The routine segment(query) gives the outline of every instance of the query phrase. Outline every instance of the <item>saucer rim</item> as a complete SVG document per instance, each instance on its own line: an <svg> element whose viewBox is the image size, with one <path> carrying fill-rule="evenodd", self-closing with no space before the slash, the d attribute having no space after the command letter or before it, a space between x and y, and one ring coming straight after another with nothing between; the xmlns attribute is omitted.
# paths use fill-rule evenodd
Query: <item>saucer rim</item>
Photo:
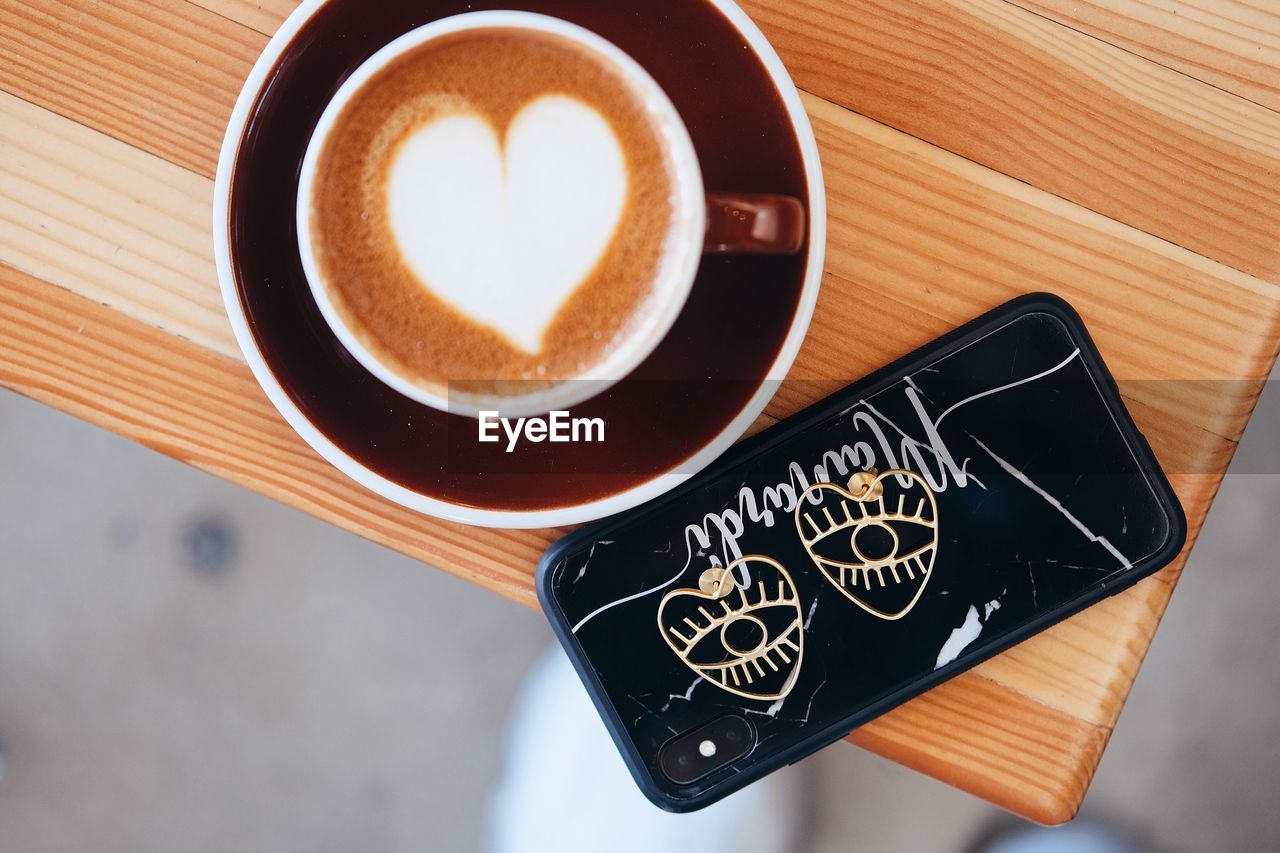
<svg viewBox="0 0 1280 853"><path fill-rule="evenodd" d="M235 338L258 384L295 432L326 461L367 489L402 506L433 517L469 525L507 529L531 529L584 523L635 507L678 486L707 466L740 438L769 403L796 358L810 327L824 273L827 229L825 185L816 138L798 90L777 53L755 23L733 0L708 0L750 44L775 86L797 139L806 175L809 221L808 250L801 292L786 336L774 360L753 394L730 421L708 442L670 469L624 490L591 501L533 510L494 509L443 500L408 488L364 466L336 444L301 412L274 374L260 350L241 301L230 255L229 203L232 177L249 116L279 59L301 29L328 0L303 0L268 41L240 90L222 142L215 179L212 218L216 267L222 297Z"/></svg>

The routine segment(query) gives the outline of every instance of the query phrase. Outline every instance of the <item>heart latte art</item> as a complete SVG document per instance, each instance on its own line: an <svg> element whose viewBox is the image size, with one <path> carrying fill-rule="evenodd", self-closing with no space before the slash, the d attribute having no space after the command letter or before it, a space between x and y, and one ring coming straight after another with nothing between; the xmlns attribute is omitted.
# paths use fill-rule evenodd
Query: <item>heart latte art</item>
<svg viewBox="0 0 1280 853"><path fill-rule="evenodd" d="M659 117L616 67L566 37L526 30L487 28L456 32L424 43L399 56L361 84L339 113L316 160L310 211L310 246L325 294L343 323L364 349L404 380L435 393L523 394L530 382L547 384L591 373L653 314L663 257L689 213L675 209L678 195Z"/></svg>
<svg viewBox="0 0 1280 853"><path fill-rule="evenodd" d="M508 127L504 146L491 124L481 115L448 116L424 126L401 144L386 183L389 220L401 254L424 286L463 315L490 326L528 353L541 351L543 334L570 296L598 263L617 227L626 198L627 180L625 154L607 121L591 107L575 99L557 95L540 98L522 109Z"/></svg>

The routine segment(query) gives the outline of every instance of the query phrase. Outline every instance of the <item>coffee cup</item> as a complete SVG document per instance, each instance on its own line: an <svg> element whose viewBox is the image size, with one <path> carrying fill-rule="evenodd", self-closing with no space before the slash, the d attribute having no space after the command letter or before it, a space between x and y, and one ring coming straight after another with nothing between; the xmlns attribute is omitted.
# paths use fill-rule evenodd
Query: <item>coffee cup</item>
<svg viewBox="0 0 1280 853"><path fill-rule="evenodd" d="M318 121L302 164L296 213L301 262L317 306L342 345L372 375L404 396L444 411L473 416L486 409L517 416L566 409L594 396L630 373L652 353L680 316L705 253L793 253L801 250L807 230L804 207L796 198L751 192L707 193L694 145L678 112L656 81L624 51L589 30L559 19L527 12L495 11L460 14L412 30L369 57L340 87Z"/></svg>
<svg viewBox="0 0 1280 853"><path fill-rule="evenodd" d="M540 0L538 9L577 22L622 48L652 73L687 123L708 188L774 191L803 199L803 250L790 256L701 258L695 286L670 333L626 381L574 408L572 419L607 423L607 440L595 442L526 441L509 454L506 443L482 443L483 419L459 417L406 395L371 374L324 318L299 252L297 205L301 168L323 113L349 76L384 47L432 19L433 10L411 0L302 0L272 37L244 83L227 126L214 186L213 229L218 276L230 324L248 367L282 417L318 455L377 496L430 516L493 527L544 527L578 523L613 514L661 495L713 461L755 423L795 360L806 335L822 282L825 242L825 197L819 153L802 98L765 37L733 0L640 0L603 4ZM704 249L748 249L759 224L788 203L762 203L765 215L754 221L747 206L755 198L728 198L726 215L744 230ZM461 12L472 4L444 4ZM763 248L777 249L767 233ZM502 420L515 428L522 417Z"/></svg>

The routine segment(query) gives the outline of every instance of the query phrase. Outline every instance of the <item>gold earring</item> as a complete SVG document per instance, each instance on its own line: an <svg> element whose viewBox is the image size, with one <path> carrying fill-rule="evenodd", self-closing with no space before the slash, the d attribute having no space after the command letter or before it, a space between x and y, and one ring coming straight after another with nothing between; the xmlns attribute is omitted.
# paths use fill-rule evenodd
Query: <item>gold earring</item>
<svg viewBox="0 0 1280 853"><path fill-rule="evenodd" d="M739 558L724 569L713 567L701 575L698 589L670 590L660 602L657 617L659 630L667 644L690 669L718 687L742 697L765 700L779 699L788 694L797 680L802 660L804 643L801 610L793 580L781 564L767 556L751 555Z"/></svg>
<svg viewBox="0 0 1280 853"><path fill-rule="evenodd" d="M937 500L932 490L918 473L900 468L879 473L874 470L856 473L846 487L823 482L806 489L795 505L795 526L805 548L824 578L855 604L883 620L898 620L914 608L931 576L939 545Z"/></svg>

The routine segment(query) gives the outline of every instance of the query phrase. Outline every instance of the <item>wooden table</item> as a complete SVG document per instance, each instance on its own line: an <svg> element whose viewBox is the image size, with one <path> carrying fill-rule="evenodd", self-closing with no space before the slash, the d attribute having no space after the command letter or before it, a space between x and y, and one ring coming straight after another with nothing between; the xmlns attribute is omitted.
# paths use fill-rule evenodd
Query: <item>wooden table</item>
<svg viewBox="0 0 1280 853"><path fill-rule="evenodd" d="M761 420L769 423L1018 293L1043 289L1064 295L1081 311L1198 531L1276 353L1280 320L1280 13L1251 0L752 0L746 3L802 87L821 147L830 198L830 245L821 302L792 377L819 381L789 383ZM406 512L360 489L310 451L275 412L242 362L221 306L211 253L210 210L216 152L237 91L267 39L294 4L287 0L0 0L0 379L6 386L532 606L534 560L559 531L500 532L463 528ZM864 727L850 740L1035 820L1053 823L1071 818L1083 797L1183 564L1176 565Z"/></svg>

